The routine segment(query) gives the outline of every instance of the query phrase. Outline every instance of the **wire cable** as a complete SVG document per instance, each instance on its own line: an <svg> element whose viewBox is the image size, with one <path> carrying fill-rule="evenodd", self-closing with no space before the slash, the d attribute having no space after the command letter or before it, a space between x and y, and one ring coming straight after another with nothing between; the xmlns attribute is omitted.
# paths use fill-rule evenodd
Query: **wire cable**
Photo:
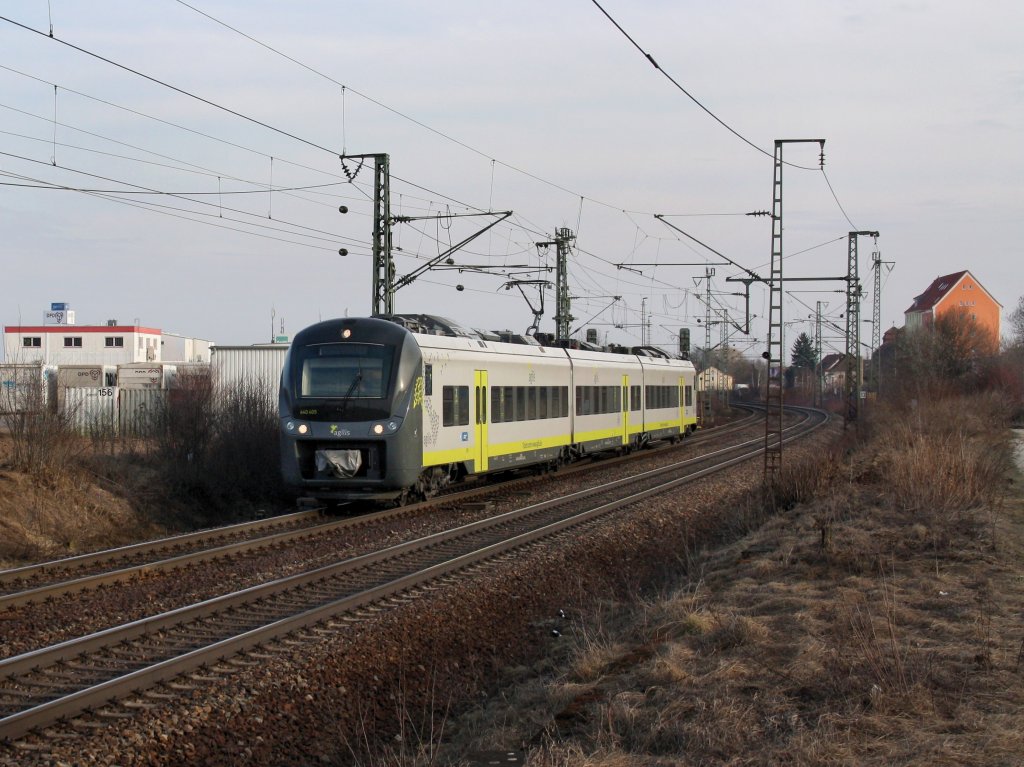
<svg viewBox="0 0 1024 767"><path fill-rule="evenodd" d="M668 73L660 67L651 54L645 51L601 5L597 0L591 0L601 12L653 66L657 70L696 105L719 124L740 140L758 152L774 159L774 154L758 146L734 129L715 114ZM784 165L805 170L817 170L817 168L799 165L784 161Z"/></svg>

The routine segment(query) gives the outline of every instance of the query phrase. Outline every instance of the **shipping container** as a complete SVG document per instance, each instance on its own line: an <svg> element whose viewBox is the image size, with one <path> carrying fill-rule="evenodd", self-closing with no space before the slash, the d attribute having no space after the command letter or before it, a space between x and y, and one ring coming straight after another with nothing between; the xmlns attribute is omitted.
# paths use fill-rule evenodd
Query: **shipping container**
<svg viewBox="0 0 1024 767"><path fill-rule="evenodd" d="M0 413L33 413L55 408L56 403L57 366L38 363L30 364L0 364Z"/></svg>
<svg viewBox="0 0 1024 767"><path fill-rule="evenodd" d="M137 388L119 389L117 400L119 433L124 436L137 437L148 437L156 435L164 422L167 390Z"/></svg>
<svg viewBox="0 0 1024 767"><path fill-rule="evenodd" d="M177 366L172 364L160 363L130 363L117 365L117 384L120 389L132 389L165 390L172 387L175 379Z"/></svg>
<svg viewBox="0 0 1024 767"><path fill-rule="evenodd" d="M69 387L59 391L63 392L63 409L68 421L78 433L94 437L114 437L118 432L118 389L114 387L97 387L79 388Z"/></svg>

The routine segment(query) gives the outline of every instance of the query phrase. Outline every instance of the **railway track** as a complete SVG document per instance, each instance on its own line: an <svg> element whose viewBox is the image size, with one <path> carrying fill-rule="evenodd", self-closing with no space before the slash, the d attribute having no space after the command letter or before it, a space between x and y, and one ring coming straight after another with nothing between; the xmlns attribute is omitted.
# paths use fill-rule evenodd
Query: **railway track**
<svg viewBox="0 0 1024 767"><path fill-rule="evenodd" d="M161 698L174 695L172 679L221 663L247 665L259 662L261 645L315 624L327 625L340 620L358 620L357 611L367 605L429 587L431 581L593 523L609 513L760 454L764 440L756 438L710 453L583 490L564 497L531 505L340 562L24 654L0 662L0 738L10 740L118 699L133 698L122 713L127 716L132 708L158 705ZM797 438L825 421L807 413L804 422L787 430L787 440Z"/></svg>
<svg viewBox="0 0 1024 767"><path fill-rule="evenodd" d="M534 481L533 477L509 481L500 486L488 483L477 483L465 489L458 489L426 502L357 517L326 520L323 508L310 510L117 548L23 567L0 572L0 611L114 584L152 573L171 571L215 560L247 554L274 547L286 546L339 530L369 525L404 515L422 513L441 503L463 503L484 497L500 489L514 492L517 485ZM735 422L699 433L687 440L686 445L697 445L712 440L719 440L749 427L757 418L756 413ZM599 471L636 459L634 455L600 459ZM595 464L585 462L559 471L559 477L595 470Z"/></svg>
<svg viewBox="0 0 1024 767"><path fill-rule="evenodd" d="M324 519L322 510L308 510L156 540L0 571L0 609L116 581L150 567L159 567L163 561L215 551L228 552L276 535L293 533L311 528Z"/></svg>

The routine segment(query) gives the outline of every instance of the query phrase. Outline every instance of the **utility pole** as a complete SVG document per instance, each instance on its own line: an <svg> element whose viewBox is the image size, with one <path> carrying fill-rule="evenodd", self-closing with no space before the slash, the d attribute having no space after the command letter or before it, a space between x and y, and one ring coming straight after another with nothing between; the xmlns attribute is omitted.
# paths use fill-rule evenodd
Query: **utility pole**
<svg viewBox="0 0 1024 767"><path fill-rule="evenodd" d="M372 238L372 285L371 306L372 316L394 314L394 295L398 289L412 283L420 274L435 267L456 251L511 215L511 211L427 217L392 217L390 209L390 186L389 155L385 153L355 154L344 154L340 156L346 176L353 182L364 161L372 158L374 162L373 231ZM397 222L405 223L422 218L453 218L467 216L497 216L496 220L429 261L411 273L396 279L396 271L392 253L392 225ZM360 159L359 168L350 172L344 164L345 159ZM348 213L348 207L343 205L339 209L341 213ZM341 248L340 255L347 255L347 250Z"/></svg>
<svg viewBox="0 0 1024 767"><path fill-rule="evenodd" d="M875 247L872 253L872 268L874 272L872 352L875 357L875 363L874 367L876 396L881 397L882 362L880 352L881 342L881 274L883 265L893 266L895 262L882 261L880 252L878 248L876 238Z"/></svg>
<svg viewBox="0 0 1024 767"><path fill-rule="evenodd" d="M649 327L647 310L646 306L647 298L645 295L641 300L641 346L647 346L649 337Z"/></svg>
<svg viewBox="0 0 1024 767"><path fill-rule="evenodd" d="M571 322L576 318L571 315L571 298L569 294L567 260L570 242L576 238L574 234L569 228L557 228L554 241L536 243L537 247L556 245L556 307L554 319L556 324L556 338L567 339L570 335Z"/></svg>
<svg viewBox="0 0 1024 767"><path fill-rule="evenodd" d="M711 366L711 350L712 346L711 335L711 295L712 291L711 284L711 279L715 274L715 269L711 267L705 267L705 297L704 301L705 307L705 314L704 321L705 337L703 359L703 367L705 371ZM700 405L700 416L702 426L708 424L711 417L711 400L710 393L707 389L707 377L705 373L705 386L701 388L699 395ZM695 283L701 278L694 278Z"/></svg>
<svg viewBox="0 0 1024 767"><path fill-rule="evenodd" d="M371 153L373 154L341 155L340 160L357 159L362 161L373 158L374 164L374 180L372 249L373 271L371 305L373 317L383 314L392 314L394 310L394 284L395 268L392 256L392 221L390 213L390 192L389 155L385 153ZM349 176L351 181L358 170ZM342 213L347 212L343 205Z"/></svg>
<svg viewBox="0 0 1024 767"><path fill-rule="evenodd" d="M846 308L846 398L847 404L844 423L844 429L850 421L856 421L859 413L859 403L861 384L860 333L860 304L862 289L859 281L858 258L858 236L871 236L877 239L880 234L876 231L849 231L848 240L847 305Z"/></svg>
<svg viewBox="0 0 1024 767"><path fill-rule="evenodd" d="M821 318L822 307L823 301L816 301L815 328L815 354L817 361L817 370L815 392L815 404L818 408L823 407L823 394L824 372L822 361L822 341Z"/></svg>
<svg viewBox="0 0 1024 767"><path fill-rule="evenodd" d="M764 480L766 487L774 483L781 468L782 454L783 391L783 359L785 354L783 316L783 206L782 202L783 184L783 146L788 143L818 143L820 148L819 163L824 166L824 139L775 140L774 160L771 255L771 268L769 280L770 292L767 351L762 354L768 363L764 455Z"/></svg>
<svg viewBox="0 0 1024 767"><path fill-rule="evenodd" d="M711 333L711 300L712 286L711 279L715 274L715 268L705 268L706 289L705 294L705 342L704 367L707 368L711 366L711 350L712 346Z"/></svg>

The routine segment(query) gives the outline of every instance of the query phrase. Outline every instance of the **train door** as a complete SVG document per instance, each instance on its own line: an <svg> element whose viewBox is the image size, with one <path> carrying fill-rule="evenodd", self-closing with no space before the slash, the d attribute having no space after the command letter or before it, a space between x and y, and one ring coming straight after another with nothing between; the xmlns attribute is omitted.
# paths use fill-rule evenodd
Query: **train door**
<svg viewBox="0 0 1024 767"><path fill-rule="evenodd" d="M621 396L622 430L622 445L629 445L629 422L630 404L629 400L630 388L628 375L624 375L622 379Z"/></svg>
<svg viewBox="0 0 1024 767"><path fill-rule="evenodd" d="M685 436L687 432L686 422L685 397L685 378L681 377L678 380L678 405L680 428L680 435Z"/></svg>
<svg viewBox="0 0 1024 767"><path fill-rule="evenodd" d="M488 415L487 411L488 401L488 370L475 370L475 403L476 407L475 426L475 436L476 446L474 456L476 472L482 472L488 470L488 449L487 445L488 437Z"/></svg>

